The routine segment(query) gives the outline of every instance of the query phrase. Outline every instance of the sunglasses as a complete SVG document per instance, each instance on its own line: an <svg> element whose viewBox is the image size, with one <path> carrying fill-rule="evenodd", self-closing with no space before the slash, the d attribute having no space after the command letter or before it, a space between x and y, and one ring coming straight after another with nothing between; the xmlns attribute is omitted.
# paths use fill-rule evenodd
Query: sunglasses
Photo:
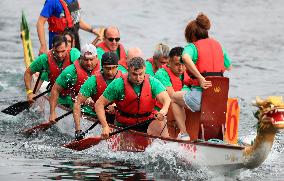
<svg viewBox="0 0 284 181"><path fill-rule="evenodd" d="M119 36L118 38L106 38L111 42L113 42L115 39L115 42L119 42L120 40Z"/></svg>

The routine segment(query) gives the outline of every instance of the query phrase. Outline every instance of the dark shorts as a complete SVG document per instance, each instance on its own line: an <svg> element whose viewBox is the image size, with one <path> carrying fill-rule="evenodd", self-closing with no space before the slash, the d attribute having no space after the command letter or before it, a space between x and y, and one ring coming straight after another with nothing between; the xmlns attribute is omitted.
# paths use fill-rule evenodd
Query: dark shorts
<svg viewBox="0 0 284 181"><path fill-rule="evenodd" d="M140 126L132 128L131 130L137 131L140 132L147 133L148 126L149 126L151 122L147 123L146 123ZM127 125L120 123L116 121L114 121L114 123L116 126L125 128L126 127L130 125Z"/></svg>

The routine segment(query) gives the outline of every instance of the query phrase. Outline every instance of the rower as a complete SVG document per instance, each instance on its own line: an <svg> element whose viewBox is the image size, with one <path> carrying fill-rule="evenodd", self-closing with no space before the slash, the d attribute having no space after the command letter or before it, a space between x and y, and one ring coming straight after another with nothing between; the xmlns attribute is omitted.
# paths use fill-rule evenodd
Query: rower
<svg viewBox="0 0 284 181"><path fill-rule="evenodd" d="M98 59L101 60L102 56L105 52L112 52L116 53L119 58L119 61L125 60L127 55L126 51L121 43L119 43L120 41L120 33L118 28L113 26L110 26L104 30L104 41L100 43L95 47L97 47L98 55Z"/></svg>
<svg viewBox="0 0 284 181"><path fill-rule="evenodd" d="M81 86L80 91L75 101L73 110L73 114L75 125L75 136L76 140L81 140L84 136L80 127L81 107L81 105L86 104L87 99L88 101L88 105L93 108L93 115L96 115L94 108L94 105L97 100L102 94L103 92L106 88L114 79L119 77L122 75L121 71L118 71L118 62L119 58L118 57L115 53L111 52L108 52L103 54L101 62L102 64L102 70L97 72L85 81L85 83ZM108 114L114 114L114 107L113 105L109 105L107 110ZM91 99L88 98L93 98Z"/></svg>
<svg viewBox="0 0 284 181"><path fill-rule="evenodd" d="M46 40L45 35L44 26L47 21L49 26L48 28L49 30L49 49L51 49L51 43L53 40L54 36L63 33L67 29L71 30L75 36L75 47L80 50L80 42L78 33L79 29L95 34L97 36L101 36L96 30L84 21L80 16L80 9L79 4L77 0L46 0L37 22L37 30L40 43L39 55L47 52Z"/></svg>
<svg viewBox="0 0 284 181"><path fill-rule="evenodd" d="M82 47L80 59L76 61L71 65L66 68L57 78L55 83L52 88L51 92L50 101L50 114L49 121L54 122L55 118L57 117L56 114L55 109L57 105L57 101L58 97L61 92L65 91L66 94L70 93L73 101L74 101L79 91L81 86L90 76L95 74L95 72L99 70L100 64L99 66L99 61L97 58L97 54L96 47L91 44L87 44ZM88 113L92 114L92 110L90 113L86 108L86 110L82 110L87 114Z"/></svg>
<svg viewBox="0 0 284 181"><path fill-rule="evenodd" d="M80 55L80 51L76 48L75 47L75 36L72 31L68 30L65 30L63 33L64 37L66 38L67 44L67 49L70 50L68 49L72 50L73 48L74 55L73 55L75 60L79 59ZM40 87L42 85L43 81L50 81L48 80L48 76L47 72L43 72L41 76L41 79L38 85L40 85L37 87ZM53 80L52 84L52 86L54 82Z"/></svg>
<svg viewBox="0 0 284 181"><path fill-rule="evenodd" d="M118 70L119 70L123 73L127 73L128 71L127 62L129 62L129 60L135 57L143 57L143 56L142 52L140 48L134 47L135 48L130 48L128 49L128 53L127 58L120 61L119 60ZM147 70L146 71L147 73Z"/></svg>
<svg viewBox="0 0 284 181"><path fill-rule="evenodd" d="M172 97L175 91L182 91L189 90L188 84L190 79L185 70L186 70L185 66L181 58L182 53L184 48L180 47L175 47L170 50L169 57L169 63L164 65L156 72L155 77L156 78L165 86L170 97ZM190 139L185 126L185 122L176 122L177 125L180 130L180 134L178 136L179 139L188 140ZM157 107L160 107L159 103ZM174 110L172 114L175 114ZM172 108L172 106L169 107ZM177 120L180 121L182 120Z"/></svg>
<svg viewBox="0 0 284 181"><path fill-rule="evenodd" d="M191 73L193 78L192 86L189 91L181 91L175 92L172 98L173 103L172 104L174 112L175 120L181 123L185 121L184 106L194 112L200 111L201 105L202 90L212 86L212 82L205 79L206 76L223 76L223 71L231 69L231 62L228 57L227 53L221 46L219 42L214 39L209 37L208 32L210 28L210 21L208 17L202 13L197 16L197 18L189 22L185 30L185 38L189 44L185 47L182 55L182 59L189 73Z"/></svg>
<svg viewBox="0 0 284 181"><path fill-rule="evenodd" d="M154 76L154 75L162 65L167 64L169 60L169 48L166 44L160 43L156 45L155 48L153 57L148 59L146 62L146 73L147 73L152 76Z"/></svg>
<svg viewBox="0 0 284 181"><path fill-rule="evenodd" d="M170 103L170 98L166 91L165 87L158 80L151 76L145 74L145 62L143 58L139 57L133 57L128 63L128 74L123 74L123 76L114 80L109 85L104 92L97 101L95 105L95 109L98 118L101 123L103 128L102 133L103 138L109 138L110 129L108 124L106 118L104 107L110 103L114 101L116 103L117 107L115 125L122 127L132 125L149 120L149 119L154 118L154 121L145 125L133 129L134 130L147 133L150 135L168 137L168 131L165 125L166 114L167 114ZM154 110L155 102L155 98L162 103L162 107L159 112Z"/></svg>
<svg viewBox="0 0 284 181"><path fill-rule="evenodd" d="M71 50L67 48L67 41L65 37L61 35L56 35L53 40L52 49L46 54L42 54L31 63L31 64L26 70L24 74L24 79L26 87L27 99L30 103L34 103L33 97L35 97L35 93L34 95L32 88L31 90L31 85L32 75L37 72L38 72L42 73L41 80L43 80L50 81L51 85L53 85L56 79L63 69L74 62L74 61L78 59L78 53L80 53L77 49L73 48ZM70 97L61 95L59 100L59 103L68 105L68 100L70 100ZM38 88L40 87L39 85Z"/></svg>

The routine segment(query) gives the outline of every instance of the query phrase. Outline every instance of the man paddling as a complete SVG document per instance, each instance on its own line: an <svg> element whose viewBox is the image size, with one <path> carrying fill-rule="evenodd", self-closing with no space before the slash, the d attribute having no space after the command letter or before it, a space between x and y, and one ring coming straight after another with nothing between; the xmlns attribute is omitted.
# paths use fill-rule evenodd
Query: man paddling
<svg viewBox="0 0 284 181"><path fill-rule="evenodd" d="M172 97L174 92L178 91L182 91L189 90L188 84L189 86L190 78L186 72L186 68L181 58L183 50L183 48L181 47L175 47L170 50L169 55L170 59L168 64L164 65L156 72L155 77L156 78L165 86L170 97ZM180 133L178 136L179 139L188 140L190 140L189 136L186 130L185 123L186 122L176 122L179 129L180 129ZM174 109L173 112L175 111Z"/></svg>
<svg viewBox="0 0 284 181"><path fill-rule="evenodd" d="M91 44L87 44L82 47L81 51L81 55L80 59L76 61L71 65L66 68L58 77L53 87L52 87L50 99L50 114L49 121L54 122L55 118L57 117L56 114L55 109L57 105L57 100L60 93L64 91L68 94L68 93L71 94L73 100L74 100L78 93L82 84L92 75L94 75L97 70L98 72L100 65L99 66L99 61L97 58L97 54L96 47ZM92 111L88 111L87 107L84 111L88 113L92 114Z"/></svg>
<svg viewBox="0 0 284 181"><path fill-rule="evenodd" d="M73 114L75 125L75 136L76 140L80 140L84 137L83 133L80 127L81 109L81 105L84 105L87 100L89 101L88 103L92 108L93 106L93 113L95 116L94 104L97 100L102 94L103 92L112 81L116 78L121 76L122 75L121 71L117 70L119 57L115 53L111 52L108 52L103 54L101 62L102 66L102 70L97 72L85 81L85 83L81 86L80 91L75 101L73 110ZM109 106L109 110L108 108L109 113L113 113L113 106ZM93 99L89 99L87 98L91 98Z"/></svg>
<svg viewBox="0 0 284 181"><path fill-rule="evenodd" d="M75 47L80 50L80 43L78 31L81 29L94 34L100 36L97 31L84 21L83 20L80 15L80 9L79 4L77 0L46 0L39 17L37 23L37 30L40 43L39 55L47 52L47 50L44 26L47 21L49 28L49 49L51 49L51 42L53 41L53 37L58 34L63 33L67 29L73 31L75 38Z"/></svg>
<svg viewBox="0 0 284 181"><path fill-rule="evenodd" d="M24 79L26 87L27 99L30 103L34 103L33 97L35 97L35 93L34 95L31 85L32 77L33 74L37 72L41 72L43 73L41 79L50 81L51 85L53 85L56 79L63 69L74 62L78 57L78 52L81 53L76 49L71 49L71 50L67 48L67 41L65 37L60 35L56 35L53 40L52 49L46 54L41 54L38 58L34 60L31 64L26 70L24 74ZM70 98L66 95L67 96L61 96L59 100L59 103L68 105L69 103ZM45 78L43 77L46 76Z"/></svg>
<svg viewBox="0 0 284 181"><path fill-rule="evenodd" d="M140 122L146 121L152 118L155 118L155 120L143 126L140 126L134 129L138 131L145 132L151 135L161 136L168 137L168 131L165 125L165 117L167 113L170 103L170 98L166 91L165 87L155 78L145 74L145 62L142 58L138 57L133 57L128 63L128 74L125 74L120 78L115 79L106 89L97 101L95 105L95 109L98 118L101 123L103 128L102 133L103 138L109 138L110 129L107 122L104 107L113 101L116 103L118 111L116 113L116 125L123 127L136 124ZM163 106L159 112L154 110L155 102L155 98L161 102Z"/></svg>

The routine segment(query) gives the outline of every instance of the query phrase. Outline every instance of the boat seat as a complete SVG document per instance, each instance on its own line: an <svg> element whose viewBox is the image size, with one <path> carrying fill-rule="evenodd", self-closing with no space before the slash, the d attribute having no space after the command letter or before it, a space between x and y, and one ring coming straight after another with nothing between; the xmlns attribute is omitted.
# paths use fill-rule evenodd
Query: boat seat
<svg viewBox="0 0 284 181"><path fill-rule="evenodd" d="M209 76L205 79L212 82L212 87L211 87L207 89L203 90L202 96L200 116L200 121L199 138L205 140L214 139L218 139L223 140L224 131L225 127L226 120L227 102L228 98L229 82L229 78L225 77Z"/></svg>

